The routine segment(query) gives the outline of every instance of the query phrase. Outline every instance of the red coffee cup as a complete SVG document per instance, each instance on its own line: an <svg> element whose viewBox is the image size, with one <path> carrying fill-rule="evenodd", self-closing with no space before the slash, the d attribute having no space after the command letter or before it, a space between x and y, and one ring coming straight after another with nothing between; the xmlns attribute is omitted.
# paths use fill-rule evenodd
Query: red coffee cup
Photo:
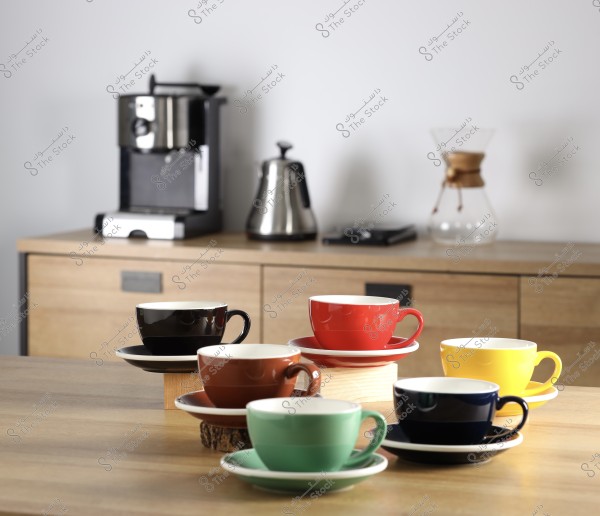
<svg viewBox="0 0 600 516"><path fill-rule="evenodd" d="M419 323L418 328L411 337L398 343L395 347L403 347L413 342L421 333L424 323L422 314L418 310L411 308L400 308L398 299L370 296L338 295L324 295L309 297L309 313L312 329L319 344L325 349L340 350L372 350L389 349L393 347L389 342L395 330L397 324L403 320L408 314L416 317Z"/></svg>

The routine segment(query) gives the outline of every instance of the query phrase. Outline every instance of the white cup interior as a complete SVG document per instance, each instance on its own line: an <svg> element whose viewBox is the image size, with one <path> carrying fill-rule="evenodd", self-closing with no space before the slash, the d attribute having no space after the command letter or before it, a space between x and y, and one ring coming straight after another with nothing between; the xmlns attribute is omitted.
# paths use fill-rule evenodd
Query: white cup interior
<svg viewBox="0 0 600 516"><path fill-rule="evenodd" d="M533 342L524 340L507 338L477 337L472 337L470 338L462 338L448 339L441 342L444 345L453 347L471 349L497 349L501 350L522 349L527 349L536 348L537 344Z"/></svg>
<svg viewBox="0 0 600 516"><path fill-rule="evenodd" d="M481 380L449 377L423 377L419 378L409 378L398 380L394 383L394 387L396 387L415 392L419 392L441 394L471 394L495 392L499 391L499 386L494 383Z"/></svg>
<svg viewBox="0 0 600 516"><path fill-rule="evenodd" d="M310 397L294 398L283 398L271 398L252 401L246 405L248 410L262 413L290 415L328 415L335 414L350 413L361 410L361 405L347 401L331 399ZM291 407L295 409L294 413L290 414Z"/></svg>
<svg viewBox="0 0 600 516"><path fill-rule="evenodd" d="M347 305L355 305L360 306L373 305L382 306L389 305L400 302L397 299L391 298L372 296L344 295L320 295L318 296L313 296L309 298L310 301L334 304Z"/></svg>
<svg viewBox="0 0 600 516"><path fill-rule="evenodd" d="M219 301L202 301L189 301L167 302L154 302L138 304L137 308L148 310L182 310L205 309L213 309L223 307L227 307L227 303Z"/></svg>
<svg viewBox="0 0 600 516"><path fill-rule="evenodd" d="M296 348L284 345L270 344L253 344L244 343L240 344L226 344L207 346L197 350L198 355L213 358L243 359L250 360L254 360L274 358L283 358L292 357L300 354L300 350Z"/></svg>

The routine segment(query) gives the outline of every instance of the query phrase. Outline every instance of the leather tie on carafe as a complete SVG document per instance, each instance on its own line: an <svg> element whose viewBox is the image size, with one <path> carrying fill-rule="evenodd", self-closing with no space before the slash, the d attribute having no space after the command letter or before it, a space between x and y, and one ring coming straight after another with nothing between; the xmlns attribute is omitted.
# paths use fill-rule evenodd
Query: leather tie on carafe
<svg viewBox="0 0 600 516"><path fill-rule="evenodd" d="M444 153L443 157L447 165L445 176L441 186L441 190L439 194L432 213L435 214L438 210L439 204L444 191L447 186L458 189L459 203L457 207L457 211L461 211L463 206L461 188L471 188L484 186L484 182L480 174L480 165L485 155L484 153L470 152L451 152Z"/></svg>

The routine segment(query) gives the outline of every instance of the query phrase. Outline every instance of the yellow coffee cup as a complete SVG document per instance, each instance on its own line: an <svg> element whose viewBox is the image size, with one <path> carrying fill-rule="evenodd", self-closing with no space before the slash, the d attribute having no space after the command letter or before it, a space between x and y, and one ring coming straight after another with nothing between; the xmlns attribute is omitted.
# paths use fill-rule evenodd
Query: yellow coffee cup
<svg viewBox="0 0 600 516"><path fill-rule="evenodd" d="M499 396L512 395L524 397L538 394L546 390L553 385L552 378L559 378L562 370L562 363L560 357L555 353L548 351L537 351L537 343L518 339L485 337L447 339L441 342L440 349L442 364L445 376L477 379L497 383L500 387ZM534 387L527 388L535 368L542 360L548 358L555 363L554 371L548 380Z"/></svg>

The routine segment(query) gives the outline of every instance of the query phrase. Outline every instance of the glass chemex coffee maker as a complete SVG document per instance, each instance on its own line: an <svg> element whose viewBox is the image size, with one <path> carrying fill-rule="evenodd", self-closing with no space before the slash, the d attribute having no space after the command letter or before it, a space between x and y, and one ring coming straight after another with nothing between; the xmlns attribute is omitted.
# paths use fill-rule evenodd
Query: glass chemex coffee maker
<svg viewBox="0 0 600 516"><path fill-rule="evenodd" d="M446 164L446 169L440 192L429 220L429 230L433 240L441 244L458 246L469 245L481 245L491 243L497 238L497 219L484 190L484 182L481 176L481 164L485 156L485 150L494 130L481 128L468 123L471 119L467 119L459 128L437 128L432 130L436 145L436 150Z"/></svg>
<svg viewBox="0 0 600 516"><path fill-rule="evenodd" d="M119 237L146 237L152 239L182 239L220 231L222 227L222 213L220 187L220 161L219 124L220 106L226 102L225 98L215 96L220 87L189 83L158 83L152 74L148 94L122 95L118 101L118 128L120 152L120 211L96 215L96 231L104 236ZM194 93L155 93L156 88L191 91Z"/></svg>

